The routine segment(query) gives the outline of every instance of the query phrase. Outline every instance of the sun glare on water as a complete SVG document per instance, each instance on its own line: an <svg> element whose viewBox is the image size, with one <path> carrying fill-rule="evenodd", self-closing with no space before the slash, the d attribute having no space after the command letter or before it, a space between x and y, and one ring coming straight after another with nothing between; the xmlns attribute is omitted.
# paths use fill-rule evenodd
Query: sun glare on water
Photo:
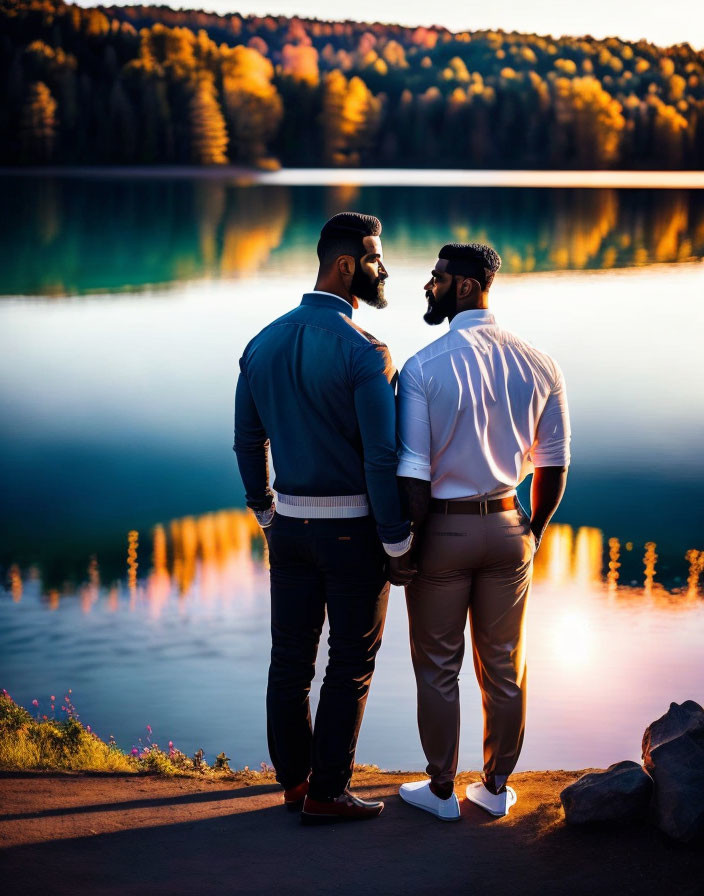
<svg viewBox="0 0 704 896"><path fill-rule="evenodd" d="M570 669L581 668L589 664L594 656L594 634L589 616L585 611L578 609L567 609L556 618L551 640L553 653L559 662Z"/></svg>

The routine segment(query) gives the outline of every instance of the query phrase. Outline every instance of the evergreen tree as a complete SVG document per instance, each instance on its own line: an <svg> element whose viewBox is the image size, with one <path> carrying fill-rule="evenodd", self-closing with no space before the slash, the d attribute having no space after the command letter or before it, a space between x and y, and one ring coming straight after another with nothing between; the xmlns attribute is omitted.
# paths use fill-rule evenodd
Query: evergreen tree
<svg viewBox="0 0 704 896"><path fill-rule="evenodd" d="M198 81L189 104L189 111L191 146L191 160L197 164L208 165L219 165L228 163L227 153L228 138L225 122L212 80L204 77Z"/></svg>
<svg viewBox="0 0 704 896"><path fill-rule="evenodd" d="M57 127L57 120L56 116L57 104L46 84L40 81L31 83L25 102L20 123L20 143L23 160L32 163L47 163L51 161L53 156Z"/></svg>

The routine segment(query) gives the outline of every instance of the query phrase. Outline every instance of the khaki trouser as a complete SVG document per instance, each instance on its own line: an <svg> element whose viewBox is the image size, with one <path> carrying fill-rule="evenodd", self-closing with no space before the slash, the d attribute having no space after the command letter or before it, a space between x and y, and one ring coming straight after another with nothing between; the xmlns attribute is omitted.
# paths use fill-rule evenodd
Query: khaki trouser
<svg viewBox="0 0 704 896"><path fill-rule="evenodd" d="M519 509L485 515L431 513L424 528L420 548L419 572L406 591L410 629L411 651L418 692L418 722L421 741L428 763L427 772L438 786L453 783L457 768L460 722L458 677L465 652L464 631L468 614L471 626L474 665L482 697L484 720L483 758L485 775L494 775L500 785L513 770L519 757L524 734L526 697L525 612L531 580L535 541L526 514Z"/></svg>

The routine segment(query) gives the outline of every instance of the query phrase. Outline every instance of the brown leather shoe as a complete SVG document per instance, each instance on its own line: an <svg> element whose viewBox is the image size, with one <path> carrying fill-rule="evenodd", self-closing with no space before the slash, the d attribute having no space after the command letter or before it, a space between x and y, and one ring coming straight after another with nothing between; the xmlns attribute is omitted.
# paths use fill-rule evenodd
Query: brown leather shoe
<svg viewBox="0 0 704 896"><path fill-rule="evenodd" d="M333 801L322 801L314 800L308 794L305 798L301 815L301 821L305 825L331 824L340 821L366 820L377 817L382 811L384 807L384 802L376 800L362 800L346 790Z"/></svg>
<svg viewBox="0 0 704 896"><path fill-rule="evenodd" d="M284 804L287 810L291 812L300 812L303 807L304 800L308 792L309 783L307 779L295 787L284 791Z"/></svg>

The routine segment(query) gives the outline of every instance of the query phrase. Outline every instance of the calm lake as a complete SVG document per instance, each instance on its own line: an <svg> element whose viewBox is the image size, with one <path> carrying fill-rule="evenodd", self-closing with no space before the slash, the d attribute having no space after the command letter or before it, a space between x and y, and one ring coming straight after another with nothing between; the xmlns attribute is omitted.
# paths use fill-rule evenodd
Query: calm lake
<svg viewBox="0 0 704 896"><path fill-rule="evenodd" d="M0 450L0 682L20 704L50 713L49 695L71 694L82 720L128 749L152 727L154 741L212 756L223 749L238 767L267 761L264 702L269 640L267 562L254 523L246 513L232 446L232 410L238 358L252 334L295 304L315 280L315 243L325 218L344 209L366 210L382 218L389 307L382 312L360 307L354 319L388 343L397 366L443 330L423 324L424 286L440 245L449 241L487 241L497 248L505 262L491 292L496 320L556 356L565 372L573 427L572 462L567 493L537 558L528 629L529 701L527 734L519 768L577 768L639 758L642 729L675 701L704 700L704 475L702 391L704 380L704 189L621 188L447 185L447 174L421 173L417 186L347 183L253 182L237 176L139 176L0 176L4 210L0 223L0 411L5 425ZM403 592L393 588L385 637L359 743L358 760L390 768L422 769ZM461 676L464 714L460 767L481 768L481 710L471 662Z"/></svg>

